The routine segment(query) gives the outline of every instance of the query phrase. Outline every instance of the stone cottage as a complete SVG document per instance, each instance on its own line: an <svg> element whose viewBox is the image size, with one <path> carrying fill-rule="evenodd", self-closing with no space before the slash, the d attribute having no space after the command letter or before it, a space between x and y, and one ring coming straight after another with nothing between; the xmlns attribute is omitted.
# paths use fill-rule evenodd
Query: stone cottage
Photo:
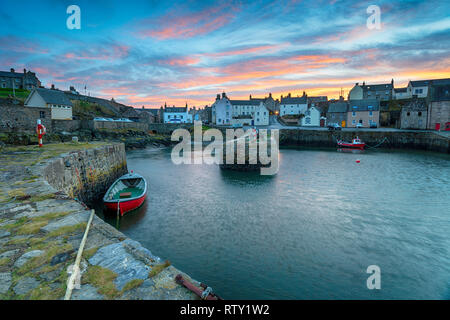
<svg viewBox="0 0 450 320"><path fill-rule="evenodd" d="M426 129L427 120L427 104L425 99L421 99L414 96L409 103L402 107L400 122L401 129Z"/></svg>
<svg viewBox="0 0 450 320"><path fill-rule="evenodd" d="M51 111L51 120L72 120L72 103L66 95L61 91L56 89L34 88L27 98L25 102L25 106L30 107L49 108Z"/></svg>
<svg viewBox="0 0 450 320"><path fill-rule="evenodd" d="M349 100L349 108L347 112L347 127L356 127L358 122L364 127L371 127L372 123L379 127L380 103L378 99L366 99L362 100Z"/></svg>
<svg viewBox="0 0 450 320"><path fill-rule="evenodd" d="M335 101L337 102L330 101L327 113L326 114L326 121L328 125L336 123L343 127L347 126L346 125L347 117L348 106L348 102L343 100Z"/></svg>
<svg viewBox="0 0 450 320"><path fill-rule="evenodd" d="M28 70L23 69L23 73L17 72L11 67L10 72L4 71L0 71L0 88L7 88L12 89L13 87L16 89L24 89L31 90L37 88L41 86L41 82L36 76L36 74Z"/></svg>

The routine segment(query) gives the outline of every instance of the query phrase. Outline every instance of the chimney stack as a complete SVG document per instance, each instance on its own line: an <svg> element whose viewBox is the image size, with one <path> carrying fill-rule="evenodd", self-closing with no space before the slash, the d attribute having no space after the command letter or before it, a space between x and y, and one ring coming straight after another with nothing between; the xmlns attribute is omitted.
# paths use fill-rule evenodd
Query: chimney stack
<svg viewBox="0 0 450 320"><path fill-rule="evenodd" d="M24 74L26 74L26 70L27 71L24 67L23 72L24 70Z"/></svg>
<svg viewBox="0 0 450 320"><path fill-rule="evenodd" d="M216 99L216 100L220 100L220 94L217 94Z"/></svg>
<svg viewBox="0 0 450 320"><path fill-rule="evenodd" d="M225 98L226 96L225 92L222 93L222 98Z"/></svg>
<svg viewBox="0 0 450 320"><path fill-rule="evenodd" d="M55 90L55 85L53 83L51 86L52 91L53 90Z"/></svg>
<svg viewBox="0 0 450 320"><path fill-rule="evenodd" d="M10 71L12 73L16 72L15 71L14 68L11 68Z"/></svg>

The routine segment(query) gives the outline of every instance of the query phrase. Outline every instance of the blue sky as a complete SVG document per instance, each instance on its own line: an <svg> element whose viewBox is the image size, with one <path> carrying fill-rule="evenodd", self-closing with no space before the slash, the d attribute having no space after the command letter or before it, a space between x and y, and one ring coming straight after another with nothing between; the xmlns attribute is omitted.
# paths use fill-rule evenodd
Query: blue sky
<svg viewBox="0 0 450 320"><path fill-rule="evenodd" d="M396 86L406 86L407 80L450 77L450 1L274 1L70 1L42 1L2 2L0 9L0 70L25 68L36 72L45 86L53 84L62 90L72 85L84 93L84 85L91 95L114 99L134 106L158 107L164 103L182 105L186 102L198 106L212 103L216 94L223 91L233 98L267 95L270 91L275 97L290 92L295 95L305 91L310 95L326 95L337 98L342 87L346 93L357 82L384 83L394 78ZM81 10L81 30L70 30L66 28L67 6L77 4ZM381 9L381 29L368 30L366 23L369 14L365 11L369 5L378 5Z"/></svg>

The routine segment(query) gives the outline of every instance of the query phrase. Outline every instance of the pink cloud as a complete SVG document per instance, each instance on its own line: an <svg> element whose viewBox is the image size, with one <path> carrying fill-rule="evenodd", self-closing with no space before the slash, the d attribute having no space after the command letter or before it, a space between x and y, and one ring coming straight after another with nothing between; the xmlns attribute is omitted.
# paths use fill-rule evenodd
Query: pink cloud
<svg viewBox="0 0 450 320"><path fill-rule="evenodd" d="M140 32L140 34L146 37L153 37L162 40L171 39L188 38L209 33L218 29L229 23L235 15L236 7L229 7L225 5L211 7L196 13L189 13L178 15L178 11L174 11L156 20L151 19L144 22L144 24L150 25L161 26L156 28L152 28Z"/></svg>

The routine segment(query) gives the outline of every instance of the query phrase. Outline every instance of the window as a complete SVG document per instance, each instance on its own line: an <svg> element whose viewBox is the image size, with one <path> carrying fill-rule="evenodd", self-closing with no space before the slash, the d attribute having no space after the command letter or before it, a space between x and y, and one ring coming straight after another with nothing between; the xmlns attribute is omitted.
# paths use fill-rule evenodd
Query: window
<svg viewBox="0 0 450 320"><path fill-rule="evenodd" d="M352 120L352 124L355 125L356 124L356 120Z"/></svg>
<svg viewBox="0 0 450 320"><path fill-rule="evenodd" d="M40 119L44 119L45 117L45 111L40 111Z"/></svg>
<svg viewBox="0 0 450 320"><path fill-rule="evenodd" d="M310 117L306 117L305 119L305 123L307 124L311 124L311 118Z"/></svg>
<svg viewBox="0 0 450 320"><path fill-rule="evenodd" d="M373 112L371 111L369 111L369 116L372 117L373 116Z"/></svg>
<svg viewBox="0 0 450 320"><path fill-rule="evenodd" d="M420 117L422 116L422 112L419 111L418 114L419 118ZM419 121L421 121L420 119Z"/></svg>
<svg viewBox="0 0 450 320"><path fill-rule="evenodd" d="M352 117L355 117L356 116L356 112L354 110L352 113Z"/></svg>
<svg viewBox="0 0 450 320"><path fill-rule="evenodd" d="M407 116L410 116L410 112L407 112Z"/></svg>
<svg viewBox="0 0 450 320"><path fill-rule="evenodd" d="M6 88L6 83L3 82L2 84L2 88Z"/></svg>

